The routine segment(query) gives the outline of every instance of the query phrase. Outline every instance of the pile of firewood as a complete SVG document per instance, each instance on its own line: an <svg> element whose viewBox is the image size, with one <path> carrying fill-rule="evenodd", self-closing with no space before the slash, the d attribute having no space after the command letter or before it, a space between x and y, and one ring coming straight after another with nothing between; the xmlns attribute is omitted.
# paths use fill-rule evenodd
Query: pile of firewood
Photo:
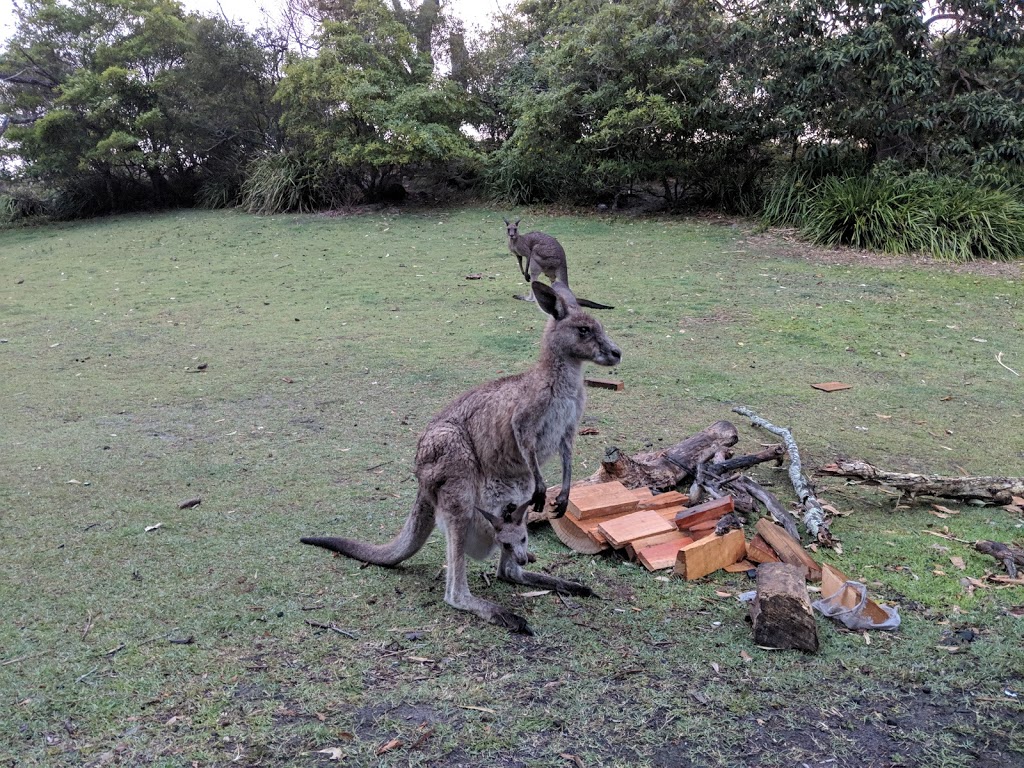
<svg viewBox="0 0 1024 768"><path fill-rule="evenodd" d="M649 488L628 489L619 481L608 482L574 486L570 492L568 509L564 517L550 520L552 527L562 542L578 552L592 554L607 550L617 550L652 571L672 568L674 573L688 580L700 578L720 569L736 572L752 571L759 563L781 561L802 566L810 580L821 580L821 568L785 529L765 517L757 521L750 542L746 540L740 519L736 516L734 498L729 495L691 506L688 495L673 491L654 495Z"/></svg>

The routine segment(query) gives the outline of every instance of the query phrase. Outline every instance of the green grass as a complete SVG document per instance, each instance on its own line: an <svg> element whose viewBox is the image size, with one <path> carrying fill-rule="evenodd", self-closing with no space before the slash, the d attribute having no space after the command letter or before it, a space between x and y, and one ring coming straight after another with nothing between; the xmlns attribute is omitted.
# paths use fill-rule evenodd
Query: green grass
<svg viewBox="0 0 1024 768"><path fill-rule="evenodd" d="M544 526L532 535L540 566L591 584L603 599L520 598L523 588L483 581L489 564L471 568L471 587L526 614L538 637L512 636L444 605L440 535L400 569L365 568L296 543L301 535L330 532L383 540L398 529L412 502L411 464L417 432L452 396L477 383L531 365L544 317L511 295L524 289L503 239L502 211L466 209L423 213L258 217L229 212L182 212L0 232L0 399L4 411L0 476L0 765L330 765L320 750L339 746L348 765L571 766L573 754L589 766L793 766L974 765L980 753L1009 765L1024 758L1021 705L1003 692L1024 690L1024 623L1006 610L1024 603L1024 587L966 590L961 577L982 578L996 563L961 545L922 533L947 526L956 538L1021 541L1022 520L1002 509L964 507L943 521L878 490L820 478L819 493L846 514L832 524L844 552L818 555L868 582L874 597L901 605L901 631L864 638L820 620L821 652L808 655L755 648L742 604L715 594L752 588L745 577L720 573L695 583L661 580L628 562L570 554ZM577 440L576 476L588 475L611 443L629 452L671 444L721 418L738 423L743 450L771 440L729 410L740 403L793 430L809 470L843 454L894 469L945 474L1024 474L1021 381L995 360L1024 373L1024 319L1019 281L920 264L828 263L735 228L685 220L590 218L523 210L523 228L551 232L566 246L576 293L618 307L599 316L624 352L621 393L593 390L584 421L601 433ZM790 501L785 472L761 467L756 476ZM948 632L974 628L979 639L950 654ZM808 385L833 379L851 383L851 390L824 395ZM314 628L306 620L343 627L355 638ZM378 756L377 749L397 737L404 745ZM180 511L178 503L196 495L202 504Z"/></svg>

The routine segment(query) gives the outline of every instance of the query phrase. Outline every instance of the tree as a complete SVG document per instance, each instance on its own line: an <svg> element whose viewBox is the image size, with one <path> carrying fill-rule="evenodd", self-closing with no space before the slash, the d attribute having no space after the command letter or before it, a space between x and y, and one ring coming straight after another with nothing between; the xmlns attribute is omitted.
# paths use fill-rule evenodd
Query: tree
<svg viewBox="0 0 1024 768"><path fill-rule="evenodd" d="M179 4L170 0L69 0L30 0L19 12L19 28L0 58L0 111L9 117L7 157L16 157L24 164L22 173L60 191L69 215L121 210L142 205L192 204L204 183L216 189L230 188L246 156L266 145L275 116L265 107L269 98L267 60L257 44L241 29L218 19L184 14Z"/></svg>
<svg viewBox="0 0 1024 768"><path fill-rule="evenodd" d="M378 200L397 190L406 174L443 171L454 165L473 162L478 155L470 139L460 130L473 106L464 89L451 79L436 76L429 33L423 27L432 16L410 12L397 14L380 0L357 0L337 4L317 43L315 57L297 57L288 65L276 97L282 106L289 153L296 159L295 171L313 180L309 196L339 200Z"/></svg>
<svg viewBox="0 0 1024 768"><path fill-rule="evenodd" d="M757 94L735 74L736 40L719 4L704 0L633 0L611 3L576 0L561 3L528 0L517 7L523 18L512 34L517 50L500 78L488 84L495 110L504 109L503 120L494 124L498 136L508 127L508 136L491 163L491 178L501 192L516 200L602 197L617 198L639 187L654 185L669 204L740 196L748 183L742 165L755 170L759 165L761 131L749 113L757 105ZM495 46L509 46L501 36L494 36Z"/></svg>

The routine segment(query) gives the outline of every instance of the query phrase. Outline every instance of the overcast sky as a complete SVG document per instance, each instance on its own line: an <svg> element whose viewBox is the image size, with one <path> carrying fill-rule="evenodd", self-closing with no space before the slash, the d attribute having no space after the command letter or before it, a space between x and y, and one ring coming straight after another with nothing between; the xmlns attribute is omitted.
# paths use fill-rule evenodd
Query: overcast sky
<svg viewBox="0 0 1024 768"><path fill-rule="evenodd" d="M206 15L219 14L221 7L228 17L242 22L250 29L257 27L264 17L263 8L267 9L271 17L275 18L279 15L277 10L282 4L273 0L262 2L250 0L182 0L186 10L199 12ZM444 5L451 10L464 21L469 29L486 24L490 18L512 4L515 0L444 0ZM0 0L0 41L6 41L13 32L14 27L13 0Z"/></svg>

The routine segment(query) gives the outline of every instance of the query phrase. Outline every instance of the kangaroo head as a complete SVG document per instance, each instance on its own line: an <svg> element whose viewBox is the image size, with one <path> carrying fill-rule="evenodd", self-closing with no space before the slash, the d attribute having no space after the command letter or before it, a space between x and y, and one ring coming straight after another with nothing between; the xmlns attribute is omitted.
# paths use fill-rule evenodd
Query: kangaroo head
<svg viewBox="0 0 1024 768"><path fill-rule="evenodd" d="M518 506L512 503L506 505L501 515L495 515L478 508L480 512L494 528L495 539L502 549L503 553L509 553L518 565L525 566L528 562L528 548L527 513L532 503L528 501L522 505Z"/></svg>
<svg viewBox="0 0 1024 768"><path fill-rule="evenodd" d="M518 238L518 225L522 219L516 219L515 222L511 222L507 219L503 219L506 226L507 235L510 241L514 243Z"/></svg>
<svg viewBox="0 0 1024 768"><path fill-rule="evenodd" d="M573 293L564 283L556 282L550 286L535 280L531 286L539 306L551 318L545 331L543 346L547 353L557 358L574 360L582 362L590 361L603 366L617 365L621 359L621 350L606 334L600 322L581 309Z"/></svg>

